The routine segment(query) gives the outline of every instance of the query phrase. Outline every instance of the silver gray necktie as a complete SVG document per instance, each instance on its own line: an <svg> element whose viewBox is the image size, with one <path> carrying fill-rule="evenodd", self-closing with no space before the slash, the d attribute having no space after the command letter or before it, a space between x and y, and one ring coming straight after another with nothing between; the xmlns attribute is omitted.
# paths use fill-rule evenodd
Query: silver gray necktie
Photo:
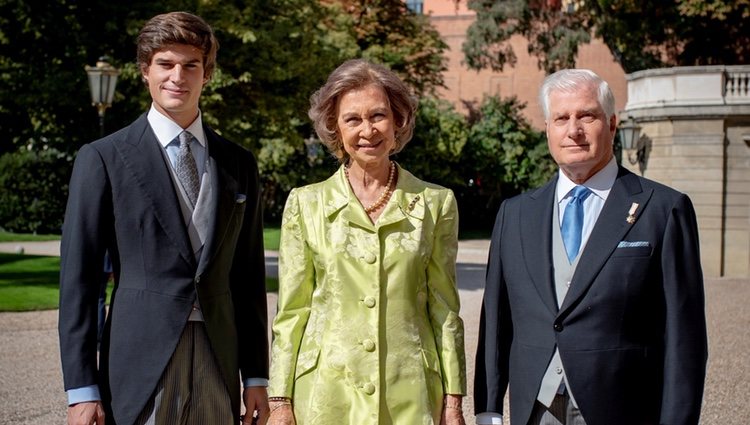
<svg viewBox="0 0 750 425"><path fill-rule="evenodd" d="M180 144L175 163L175 171L193 207L196 205L197 200L200 188L199 178L195 160L190 148L190 144L194 136L189 131L183 131L179 136Z"/></svg>

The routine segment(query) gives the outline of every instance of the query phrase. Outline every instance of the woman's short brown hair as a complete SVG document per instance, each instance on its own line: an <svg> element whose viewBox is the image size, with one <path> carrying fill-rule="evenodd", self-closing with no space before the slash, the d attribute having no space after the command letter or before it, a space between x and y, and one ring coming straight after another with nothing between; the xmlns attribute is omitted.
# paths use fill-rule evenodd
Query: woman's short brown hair
<svg viewBox="0 0 750 425"><path fill-rule="evenodd" d="M210 78L215 67L218 44L212 29L202 18L187 12L172 12L158 15L150 19L141 30L137 39L137 61L139 69L143 72L148 68L155 53L166 46L172 44L181 44L193 46L201 50L203 55L204 78Z"/></svg>
<svg viewBox="0 0 750 425"><path fill-rule="evenodd" d="M381 65L369 62L362 59L354 59L345 62L332 72L323 86L312 95L310 101L311 105L308 114L312 121L316 132L321 141L336 158L342 163L348 161L348 156L343 147L343 143L337 129L337 109L339 99L347 92L373 84L383 88L388 98L390 107L393 113L396 126L395 133L396 144L394 150L390 153L399 153L411 139L415 123L415 116L417 105L416 100L411 94L409 89L395 73Z"/></svg>

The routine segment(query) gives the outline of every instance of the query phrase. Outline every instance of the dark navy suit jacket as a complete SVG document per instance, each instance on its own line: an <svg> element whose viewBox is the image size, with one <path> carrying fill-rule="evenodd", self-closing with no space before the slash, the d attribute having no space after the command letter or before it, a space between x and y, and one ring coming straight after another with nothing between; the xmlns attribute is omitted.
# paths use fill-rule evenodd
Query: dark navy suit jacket
<svg viewBox="0 0 750 425"><path fill-rule="evenodd" d="M588 425L698 424L707 362L707 344L703 284L696 219L692 204L686 195L620 168L617 178L583 251L563 305L558 310L554 286L551 234L556 179L537 189L505 201L499 211L493 231L481 320L475 379L475 412L502 412L506 386L510 388L510 415L512 424L527 424L543 377L557 345L571 390ZM638 204L634 223L626 221L632 203Z"/></svg>
<svg viewBox="0 0 750 425"><path fill-rule="evenodd" d="M80 149L73 170L61 244L60 333L61 356L66 390L96 384L100 387L109 423L131 424L144 407L174 351L197 295L202 310L209 339L227 387L238 423L240 410L240 373L245 377L268 377L267 313L258 168L253 155L205 127L209 156L217 163L218 173L213 179L215 221L208 232L200 262L195 259L167 163L145 114L128 127ZM96 343L98 282L105 251L109 251L113 264L115 284L98 367Z"/></svg>

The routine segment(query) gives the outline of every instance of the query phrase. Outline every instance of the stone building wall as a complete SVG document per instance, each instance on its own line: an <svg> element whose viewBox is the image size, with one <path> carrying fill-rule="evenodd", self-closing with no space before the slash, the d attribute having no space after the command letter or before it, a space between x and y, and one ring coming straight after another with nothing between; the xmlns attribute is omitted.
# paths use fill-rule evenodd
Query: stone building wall
<svg viewBox="0 0 750 425"><path fill-rule="evenodd" d="M640 126L640 140L645 148L645 157L641 163L631 164L635 151L623 151L623 164L646 177L661 182L689 195L696 209L700 234L702 264L706 276L750 277L750 95L747 91L747 79L750 74L750 66L740 67L711 66L707 67L682 67L641 71L628 75L629 100L624 114ZM733 99L726 95L731 73L736 71L743 75L745 95Z"/></svg>

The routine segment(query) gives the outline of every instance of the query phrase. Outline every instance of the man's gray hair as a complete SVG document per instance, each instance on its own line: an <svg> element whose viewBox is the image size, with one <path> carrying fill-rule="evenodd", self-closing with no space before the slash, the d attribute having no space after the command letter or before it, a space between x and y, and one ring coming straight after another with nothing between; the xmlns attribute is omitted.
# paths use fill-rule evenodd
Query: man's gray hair
<svg viewBox="0 0 750 425"><path fill-rule="evenodd" d="M543 110L545 120L549 119L549 97L552 92L559 91L571 93L584 87L590 87L597 90L598 101L609 120L615 113L615 101L614 96L607 82L592 71L587 69L565 69L556 72L546 77L540 89L539 96L539 100Z"/></svg>

